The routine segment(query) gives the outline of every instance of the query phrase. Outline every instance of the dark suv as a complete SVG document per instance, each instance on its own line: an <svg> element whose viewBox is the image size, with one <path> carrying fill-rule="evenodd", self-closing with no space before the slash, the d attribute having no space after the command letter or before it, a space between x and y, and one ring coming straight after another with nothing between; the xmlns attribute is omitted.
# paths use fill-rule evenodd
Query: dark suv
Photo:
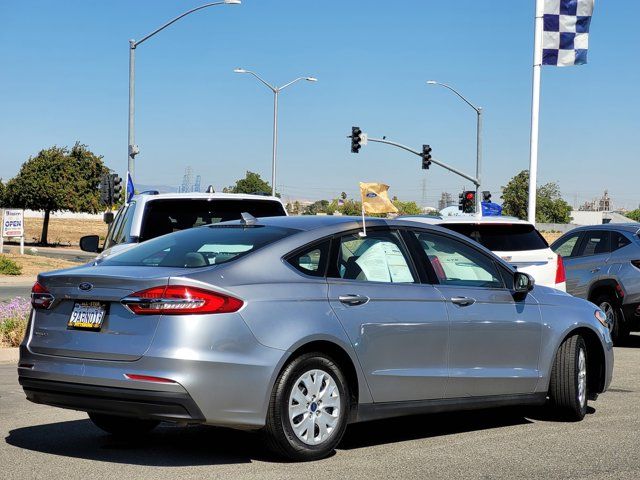
<svg viewBox="0 0 640 480"><path fill-rule="evenodd" d="M631 330L640 330L640 223L624 223L579 227L565 234L551 245L552 250L563 258L566 271L566 288L569 293L589 300L597 305L607 314L614 342L619 343L627 338Z"/></svg>

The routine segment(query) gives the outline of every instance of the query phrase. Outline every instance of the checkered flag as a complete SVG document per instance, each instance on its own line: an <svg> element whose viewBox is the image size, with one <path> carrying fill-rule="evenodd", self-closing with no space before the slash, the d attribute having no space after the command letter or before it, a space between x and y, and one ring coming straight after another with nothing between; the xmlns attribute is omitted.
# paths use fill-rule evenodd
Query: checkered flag
<svg viewBox="0 0 640 480"><path fill-rule="evenodd" d="M542 65L564 66L579 65L587 63L588 40L589 30L595 0L544 0L544 27L542 45Z"/></svg>

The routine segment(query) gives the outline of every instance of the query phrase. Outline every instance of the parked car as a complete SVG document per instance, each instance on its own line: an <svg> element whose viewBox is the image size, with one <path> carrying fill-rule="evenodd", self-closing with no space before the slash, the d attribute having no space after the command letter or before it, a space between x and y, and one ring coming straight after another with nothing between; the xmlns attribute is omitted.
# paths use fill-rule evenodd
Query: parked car
<svg viewBox="0 0 640 480"><path fill-rule="evenodd" d="M84 411L99 428L115 434L130 435L147 431L164 421L264 430L270 447L289 458L307 460L325 457L340 441L348 423L425 412L543 403L548 400L567 420L582 420L589 401L608 388L613 370L613 351L604 313L591 303L540 285L480 245L450 230L407 220L367 219L367 236L361 236L361 221L354 217L310 216L251 219L192 228L153 239L94 264L39 275L32 296L33 309L25 339L20 347L19 379L29 401Z"/></svg>
<svg viewBox="0 0 640 480"><path fill-rule="evenodd" d="M110 226L102 248L99 248L99 235L88 235L80 239L80 246L82 250L96 253L101 252L100 258L104 257L130 247L135 244L172 232L202 225L240 219L243 211L255 217L286 216L287 212L281 200L277 197L253 194L205 193L196 192L160 194L154 190L134 196L129 204L121 207Z"/></svg>
<svg viewBox="0 0 640 480"><path fill-rule="evenodd" d="M400 217L437 225L455 231L476 241L484 246L519 270L533 276L537 284L551 287L564 291L566 290L565 273L562 257L553 252L544 238L531 223L514 217L493 217L457 216L446 217L432 216L408 216Z"/></svg>
<svg viewBox="0 0 640 480"><path fill-rule="evenodd" d="M640 223L628 223L626 224L611 224L579 227L567 233L554 242L551 248L564 258L567 278L567 291L576 296L587 299L599 306L608 317L614 342L619 343L624 341L632 330L640 330Z"/></svg>

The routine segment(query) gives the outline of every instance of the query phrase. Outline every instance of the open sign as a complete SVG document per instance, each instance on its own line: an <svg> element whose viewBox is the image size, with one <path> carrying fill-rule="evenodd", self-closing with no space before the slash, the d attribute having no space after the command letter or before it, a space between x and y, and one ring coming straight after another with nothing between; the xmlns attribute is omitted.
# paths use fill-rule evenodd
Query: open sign
<svg viewBox="0 0 640 480"><path fill-rule="evenodd" d="M24 237L24 215L23 210L15 210L8 209L4 210L2 226L2 237Z"/></svg>

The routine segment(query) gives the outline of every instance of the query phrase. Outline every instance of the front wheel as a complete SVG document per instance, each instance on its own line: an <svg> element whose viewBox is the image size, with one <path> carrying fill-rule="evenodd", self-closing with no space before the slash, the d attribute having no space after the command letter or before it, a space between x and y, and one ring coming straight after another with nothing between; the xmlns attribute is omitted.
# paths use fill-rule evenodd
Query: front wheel
<svg viewBox="0 0 640 480"><path fill-rule="evenodd" d="M579 335L573 335L564 340L557 351L551 373L549 395L551 403L566 420L579 421L583 419L586 414L587 408L588 385L587 378L587 349L583 338Z"/></svg>
<svg viewBox="0 0 640 480"><path fill-rule="evenodd" d="M161 422L154 420L142 419L95 413L88 413L90 419L97 427L106 432L116 436L134 436L141 435L150 431L156 427Z"/></svg>
<svg viewBox="0 0 640 480"><path fill-rule="evenodd" d="M314 460L322 458L331 453L340 441L346 428L350 404L348 385L343 374L338 366L331 358L320 353L310 353L302 355L294 360L285 368L276 382L270 401L265 430L268 443L276 453L294 460Z"/></svg>
<svg viewBox="0 0 640 480"><path fill-rule="evenodd" d="M619 345L627 339L630 333L629 329L623 317L622 313L614 300L613 300L607 295L601 295L593 301L605 314L608 321L611 337L615 345Z"/></svg>

